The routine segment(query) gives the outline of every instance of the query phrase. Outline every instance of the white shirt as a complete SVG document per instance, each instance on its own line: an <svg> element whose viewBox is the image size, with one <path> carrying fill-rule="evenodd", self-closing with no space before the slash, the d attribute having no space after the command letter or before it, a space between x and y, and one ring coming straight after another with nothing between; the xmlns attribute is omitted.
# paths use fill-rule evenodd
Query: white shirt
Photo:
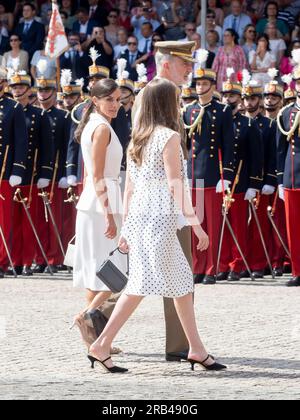
<svg viewBox="0 0 300 420"><path fill-rule="evenodd" d="M88 22L87 20L86 24L82 24L81 23L79 32L82 34L87 34L88 26Z"/></svg>
<svg viewBox="0 0 300 420"><path fill-rule="evenodd" d="M286 44L284 40L282 39L279 39L275 40L270 40L270 47L272 54L276 57L276 61L278 62L279 54L280 51L285 50L286 50Z"/></svg>

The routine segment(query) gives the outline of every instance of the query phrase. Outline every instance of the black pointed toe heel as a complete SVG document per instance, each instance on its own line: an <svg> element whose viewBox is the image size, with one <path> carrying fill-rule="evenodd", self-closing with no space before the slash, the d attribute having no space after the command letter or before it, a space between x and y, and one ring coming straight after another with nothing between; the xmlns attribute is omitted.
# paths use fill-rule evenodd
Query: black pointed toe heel
<svg viewBox="0 0 300 420"><path fill-rule="evenodd" d="M188 359L191 365L191 370L195 371L194 370L194 368L195 364L199 364L207 370L212 371L218 371L223 370L228 368L224 365L220 364L216 362L210 365L205 365L204 363L212 356L208 355L206 359L201 362L193 359Z"/></svg>
<svg viewBox="0 0 300 420"><path fill-rule="evenodd" d="M112 358L110 357L109 357L102 361L90 355L87 356L91 363L91 368L94 369L94 365L95 363L99 363L107 372L114 373L123 373L128 372L128 369L119 367L118 366L108 367L105 364L105 362Z"/></svg>

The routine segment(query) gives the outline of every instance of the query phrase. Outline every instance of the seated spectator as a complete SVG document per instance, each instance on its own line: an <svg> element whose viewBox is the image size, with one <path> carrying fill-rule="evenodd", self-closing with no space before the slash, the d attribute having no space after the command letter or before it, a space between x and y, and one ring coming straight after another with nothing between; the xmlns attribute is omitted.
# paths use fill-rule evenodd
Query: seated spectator
<svg viewBox="0 0 300 420"><path fill-rule="evenodd" d="M214 53L209 51L206 63L201 63L200 65L199 54L200 56L202 50L201 45L201 36L197 33L195 33L192 37L192 41L196 42L195 50L193 52L193 56L197 61L198 62L194 64L193 71L194 75L195 74L197 69L202 67L205 68L211 68L213 64L215 58L215 54Z"/></svg>
<svg viewBox="0 0 300 420"><path fill-rule="evenodd" d="M82 47L80 43L80 34L75 32L71 32L68 37L69 49L65 53L60 56L60 65L61 69L69 69L72 71L72 75L74 80L87 77L88 73L88 67L85 54L84 53Z"/></svg>
<svg viewBox="0 0 300 420"><path fill-rule="evenodd" d="M257 46L256 43L256 33L255 26L251 24L250 24L245 27L243 38L241 44L247 59L247 60L249 64L249 55L250 51L256 51Z"/></svg>
<svg viewBox="0 0 300 420"><path fill-rule="evenodd" d="M67 28L70 30L72 30L73 25L76 20L75 12L75 8L73 3L72 0L62 0L62 5L59 11L67 14L67 20L65 26Z"/></svg>
<svg viewBox="0 0 300 420"><path fill-rule="evenodd" d="M186 37L182 39L182 42L186 42L191 41L192 34L193 35L196 31L196 27L195 23L191 22L187 22L185 25L184 30Z"/></svg>
<svg viewBox="0 0 300 420"><path fill-rule="evenodd" d="M106 2L102 0L101 1L97 0L88 0L88 4L89 6L88 10L89 18L97 22L97 26L105 27L108 23L107 17L108 13L108 12L107 8L105 4ZM110 4L109 9L116 7Z"/></svg>
<svg viewBox="0 0 300 420"><path fill-rule="evenodd" d="M127 0L119 0L118 4L119 14L118 21L118 25L121 27L123 27L129 32L133 31L133 28L131 24L131 16L129 11L128 2Z"/></svg>
<svg viewBox="0 0 300 420"><path fill-rule="evenodd" d="M236 32L232 29L228 29L224 32L223 39L224 46L220 47L214 61L212 69L217 73L217 90L221 91L222 87L222 83L227 80L227 68L231 67L234 69L234 73L232 76L232 82L237 82L237 74L244 69L248 67L246 57L244 52L242 48L238 43L238 36Z"/></svg>
<svg viewBox="0 0 300 420"><path fill-rule="evenodd" d="M75 21L73 25L72 32L75 32L80 34L80 42L82 43L86 41L92 33L94 28L97 24L95 20L90 19L89 16L88 11L84 8L79 8L76 13L77 17L77 21Z"/></svg>
<svg viewBox="0 0 300 420"><path fill-rule="evenodd" d="M220 6L220 2L217 0L208 0L207 3L207 8L211 10L215 13L215 24L218 26L222 27L224 22L224 13L221 7ZM197 15L196 21L196 25L199 26L201 25L201 9L200 9Z"/></svg>
<svg viewBox="0 0 300 420"><path fill-rule="evenodd" d="M100 27L95 27L93 31L92 35L84 44L84 49L88 51L86 51L86 56L88 59L89 50L92 46L96 49L100 55L96 63L97 65L106 67L112 70L113 66L114 51L112 46L106 38L105 32L104 28Z"/></svg>
<svg viewBox="0 0 300 420"><path fill-rule="evenodd" d="M118 19L119 13L117 9L111 9L111 10L108 15L108 20L109 24L108 25L104 27L107 40L110 42L113 47L117 45L118 39L117 35L119 30Z"/></svg>
<svg viewBox="0 0 300 420"><path fill-rule="evenodd" d="M45 36L45 29L43 25L35 20L36 7L30 3L24 3L23 10L23 14L24 22L17 25L15 32L21 40L22 44L22 49L28 52L30 61L35 51L43 49L43 43Z"/></svg>
<svg viewBox="0 0 300 420"><path fill-rule="evenodd" d="M128 47L126 51L121 54L120 58L124 58L127 62L127 65L125 70L129 72L129 78L133 81L137 81L138 79L138 75L136 71L136 61L142 57L143 53L138 50L138 39L134 36L130 36L128 39Z"/></svg>
<svg viewBox="0 0 300 420"><path fill-rule="evenodd" d="M20 71L22 70L27 72L28 74L29 70L29 56L27 52L21 49L21 43L20 39L18 35L14 35L14 34L10 36L10 44L11 50L3 54L2 65L7 68L12 68L13 66L13 59L18 58L19 60L19 65L18 70Z"/></svg>
<svg viewBox="0 0 300 420"><path fill-rule="evenodd" d="M264 34L259 37L257 43L257 48L256 52L252 51L249 54L249 60L251 68L253 81L254 79L263 86L271 80L268 74L268 70L276 66L276 59L271 52L270 47L268 35Z"/></svg>
<svg viewBox="0 0 300 420"><path fill-rule="evenodd" d="M263 18L264 16L265 8L266 4L266 0L257 0L251 1L253 0L247 0L246 10L253 23L257 23L258 20Z"/></svg>
<svg viewBox="0 0 300 420"><path fill-rule="evenodd" d="M9 47L9 37L3 36L0 31L0 54L2 57L4 53L8 51Z"/></svg>
<svg viewBox="0 0 300 420"><path fill-rule="evenodd" d="M277 3L279 7L279 10L277 18L283 21L289 29L291 32L294 28L295 24L295 19L293 15L287 8L287 7L291 2L291 0L277 0Z"/></svg>
<svg viewBox="0 0 300 420"><path fill-rule="evenodd" d="M160 22L152 18L151 13L152 15L152 2L147 0L142 2L142 7L137 8L137 14L132 17L131 22L132 27L133 25L134 31L134 35L139 39L141 36L141 32L142 24L145 22L151 22L154 32L160 26Z"/></svg>
<svg viewBox="0 0 300 420"><path fill-rule="evenodd" d="M279 69L280 69L280 74L283 75L292 73L295 66L295 64L292 58L292 51L296 49L300 49L300 39L294 39L289 46L288 50L286 51L286 55L282 58Z"/></svg>
<svg viewBox="0 0 300 420"><path fill-rule="evenodd" d="M220 40L218 32L214 30L208 30L206 36L206 46L207 50L216 55L218 51L219 47Z"/></svg>
<svg viewBox="0 0 300 420"><path fill-rule="evenodd" d="M231 3L231 14L225 18L223 26L223 30L224 32L229 28L230 28L237 32L239 39L242 39L244 32L246 26L252 23L250 17L242 12L242 5L240 1L238 0L233 0Z"/></svg>
<svg viewBox="0 0 300 420"><path fill-rule="evenodd" d="M2 2L0 2L0 23L1 31L2 35L7 36L8 36L11 31L13 30L14 22L14 18L12 13L7 13L6 10L5 4Z"/></svg>
<svg viewBox="0 0 300 420"><path fill-rule="evenodd" d="M206 33L209 31L213 30L217 32L220 40L222 39L222 29L221 27L216 25L215 20L215 12L212 10L208 9L207 11L206 18ZM200 34L201 37L202 33L202 25L201 25L197 27L197 33Z"/></svg>
<svg viewBox="0 0 300 420"><path fill-rule="evenodd" d="M37 66L38 62L42 59L46 61L47 61L47 67L45 72L44 75L46 79L52 79L52 80L56 78L56 59L51 59L50 57L46 56L45 50L46 42L47 41L45 38L44 43L44 48L41 50L35 52L32 58L31 63L30 62L31 66L30 72L34 80L35 80L41 76L42 76L39 71Z"/></svg>
<svg viewBox="0 0 300 420"><path fill-rule="evenodd" d="M299 13L296 18L295 21L295 25L293 30L291 36L292 41L296 39L300 39L300 13Z"/></svg>
<svg viewBox="0 0 300 420"><path fill-rule="evenodd" d="M118 31L118 43L114 48L114 61L116 62L117 59L120 58L121 53L122 53L127 49L127 45L128 35L127 30L123 27L121 27Z"/></svg>
<svg viewBox="0 0 300 420"><path fill-rule="evenodd" d="M276 66L279 66L279 62L280 63L285 51L287 47L285 42L282 38L281 35L277 29L275 23L269 23L266 27L266 34L268 35L269 39L271 53L273 54L276 59Z"/></svg>
<svg viewBox="0 0 300 420"><path fill-rule="evenodd" d="M266 6L265 11L265 18L259 20L256 26L256 30L259 35L260 35L264 34L267 24L271 23L275 23L277 28L283 36L284 39L288 41L289 39L289 29L285 23L282 20L278 19L279 8L277 3L274 1L269 1Z"/></svg>
<svg viewBox="0 0 300 420"><path fill-rule="evenodd" d="M183 8L180 0L176 0L171 2L170 8L165 10L162 15L162 22L166 31L164 33L166 40L179 40L184 38L184 8Z"/></svg>
<svg viewBox="0 0 300 420"><path fill-rule="evenodd" d="M138 50L144 54L150 53L152 40L153 32L153 28L151 23L149 22L145 22L142 26L141 32L141 36L139 40L138 46Z"/></svg>
<svg viewBox="0 0 300 420"><path fill-rule="evenodd" d="M45 25L47 25L49 24L48 15L49 17L48 12L52 13L52 0L47 0L41 5L40 10L41 23Z"/></svg>

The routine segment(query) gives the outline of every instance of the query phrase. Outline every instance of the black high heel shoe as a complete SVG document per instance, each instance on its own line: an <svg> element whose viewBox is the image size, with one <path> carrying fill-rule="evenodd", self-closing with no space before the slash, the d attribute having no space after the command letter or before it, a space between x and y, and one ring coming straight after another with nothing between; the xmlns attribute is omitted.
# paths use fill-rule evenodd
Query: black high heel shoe
<svg viewBox="0 0 300 420"><path fill-rule="evenodd" d="M111 373L124 373L128 371L128 369L119 367L118 366L108 367L105 364L105 362L112 358L110 357L109 357L102 361L90 355L87 356L91 363L91 368L94 369L94 365L96 362L100 364L105 370Z"/></svg>
<svg viewBox="0 0 300 420"><path fill-rule="evenodd" d="M194 370L194 366L195 364L199 364L207 370L212 371L219 371L228 368L224 365L220 364L216 362L211 365L207 365L203 364L212 356L208 355L206 359L201 362L193 359L186 359L190 362L191 366L191 370L195 371Z"/></svg>

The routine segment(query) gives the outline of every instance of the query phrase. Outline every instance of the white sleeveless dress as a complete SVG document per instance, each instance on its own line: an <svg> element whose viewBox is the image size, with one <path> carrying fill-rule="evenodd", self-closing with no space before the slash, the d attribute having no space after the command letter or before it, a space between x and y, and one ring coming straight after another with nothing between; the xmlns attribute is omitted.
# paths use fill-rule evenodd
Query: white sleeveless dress
<svg viewBox="0 0 300 420"><path fill-rule="evenodd" d="M76 231L76 236L73 271L73 283L74 287L81 287L95 291L107 291L109 290L99 279L96 274L104 260L108 258L109 253L118 246L118 242L119 234L122 222L122 201L119 183L120 170L123 153L122 147L116 134L106 119L96 113L91 113L89 121L85 127L81 137L81 146L83 159L87 174L85 185L77 206ZM110 142L106 150L106 156L104 174L107 190L108 198L118 230L118 234L116 238L112 240L105 237L104 233L106 228L102 207L99 199L96 194L95 188L92 175L92 136L97 127L103 123L110 128L111 134ZM126 257L117 251L111 259L125 274L126 271Z"/></svg>
<svg viewBox="0 0 300 420"><path fill-rule="evenodd" d="M129 295L156 295L173 298L183 296L194 291L193 275L177 237L177 230L187 223L176 207L174 200L169 190L163 159L163 149L175 132L165 127L157 127L151 137L145 149L142 166L138 167L132 160L128 160L128 168L134 188L129 207L128 216L120 234L127 239L130 250L130 267L128 284L124 292ZM182 152L181 151L182 175L187 188L187 176Z"/></svg>

